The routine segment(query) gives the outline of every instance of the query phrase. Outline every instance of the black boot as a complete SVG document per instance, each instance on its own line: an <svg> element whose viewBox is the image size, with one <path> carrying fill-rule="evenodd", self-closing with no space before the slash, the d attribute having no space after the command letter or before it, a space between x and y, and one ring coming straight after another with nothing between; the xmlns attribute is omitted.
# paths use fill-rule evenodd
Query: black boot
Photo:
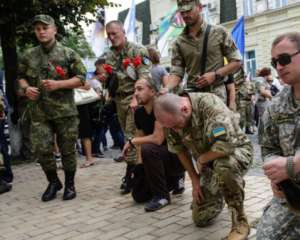
<svg viewBox="0 0 300 240"><path fill-rule="evenodd" d="M12 185L11 184L6 182L6 181L0 179L0 194L2 194L8 192L12 189Z"/></svg>
<svg viewBox="0 0 300 240"><path fill-rule="evenodd" d="M65 171L65 188L63 196L63 200L70 200L75 198L76 197L76 193L74 183L75 171Z"/></svg>
<svg viewBox="0 0 300 240"><path fill-rule="evenodd" d="M135 165L129 164L127 164L126 172L124 177L122 179L122 183L120 187L121 191L121 194L127 194L131 192L133 185L133 175L135 167Z"/></svg>
<svg viewBox="0 0 300 240"><path fill-rule="evenodd" d="M43 194L41 200L45 202L52 200L57 197L56 196L57 191L61 190L62 188L62 184L59 179L57 175L56 170L52 170L50 171L46 171L45 173L47 178L49 182L48 186L46 190Z"/></svg>

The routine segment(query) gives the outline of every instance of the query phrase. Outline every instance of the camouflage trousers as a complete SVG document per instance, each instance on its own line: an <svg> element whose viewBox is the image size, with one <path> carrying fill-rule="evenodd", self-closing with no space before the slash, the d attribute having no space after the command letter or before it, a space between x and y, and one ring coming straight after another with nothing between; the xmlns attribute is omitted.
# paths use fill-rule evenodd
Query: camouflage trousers
<svg viewBox="0 0 300 240"><path fill-rule="evenodd" d="M30 127L30 138L32 150L33 153L45 172L51 170L56 170L56 163L53 158L54 140L54 135L56 132L57 139L57 143L59 147L62 157L62 162L64 170L72 172L76 170L76 165L75 144L77 139L78 133L78 127L79 121L77 116L71 116L52 120L42 119L36 120L32 120Z"/></svg>
<svg viewBox="0 0 300 240"><path fill-rule="evenodd" d="M245 183L243 177L251 166L253 155L252 145L238 149L236 149L235 154L228 157L220 158L212 162L212 166L208 168L201 174L200 181L202 192L204 196L204 200L199 204L194 201L192 204L192 217L194 222L197 226L202 227L209 225L221 212L224 206L223 197L230 210L235 210L241 214L244 209L244 187Z"/></svg>
<svg viewBox="0 0 300 240"><path fill-rule="evenodd" d="M300 240L300 216L297 216L288 209L287 205L284 200L274 197L271 201L266 207L258 225L257 232L257 240Z"/></svg>
<svg viewBox="0 0 300 240"><path fill-rule="evenodd" d="M268 105L269 101L257 101L256 104L259 116L259 118L260 120L264 112L267 105Z"/></svg>
<svg viewBox="0 0 300 240"><path fill-rule="evenodd" d="M136 129L134 121L134 114L131 110L129 106L130 102L123 99L122 101L119 97L116 97L116 99L117 113L120 124L125 136L126 140L129 138L134 137ZM127 156L125 161L129 164L136 164L137 159L136 155L136 151L133 149Z"/></svg>
<svg viewBox="0 0 300 240"><path fill-rule="evenodd" d="M240 124L241 128L245 128L243 127L249 128L252 124L252 106L251 101L247 101L241 100L238 104L238 111L240 115Z"/></svg>

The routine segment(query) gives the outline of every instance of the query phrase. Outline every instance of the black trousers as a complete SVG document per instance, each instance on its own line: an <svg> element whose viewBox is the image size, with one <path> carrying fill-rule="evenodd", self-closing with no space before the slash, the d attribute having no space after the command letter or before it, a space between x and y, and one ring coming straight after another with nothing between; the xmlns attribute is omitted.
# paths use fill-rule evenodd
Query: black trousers
<svg viewBox="0 0 300 240"><path fill-rule="evenodd" d="M175 186L179 178L184 176L184 169L180 161L176 155L168 151L167 146L165 145L147 144L143 144L141 148L141 152L143 163L136 166L134 175L134 179L132 195L136 202L144 202L149 200L155 196L162 197L170 199L169 193Z"/></svg>

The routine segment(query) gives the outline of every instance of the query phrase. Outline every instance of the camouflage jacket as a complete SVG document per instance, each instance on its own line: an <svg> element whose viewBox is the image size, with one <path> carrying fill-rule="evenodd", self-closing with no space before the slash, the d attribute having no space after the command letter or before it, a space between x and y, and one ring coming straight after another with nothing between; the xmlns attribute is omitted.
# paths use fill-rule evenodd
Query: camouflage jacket
<svg viewBox="0 0 300 240"><path fill-rule="evenodd" d="M267 107L264 113L260 123L259 130L259 141L261 145L263 159L267 161L267 160L276 156L294 156L297 150L300 151L300 101L295 99L292 92L292 88L290 86L286 86L277 96L273 98L271 103Z"/></svg>
<svg viewBox="0 0 300 240"><path fill-rule="evenodd" d="M226 106L222 101L222 100L213 94L207 93L190 93L189 95L192 106L192 115L188 126L178 132L172 130L168 130L167 141L169 150L174 153L178 153L189 150L195 159L196 159L202 154L210 150L212 151L224 153L227 155L235 154L235 149L244 147L246 145L251 147L251 142L241 130L239 126L238 121L233 113Z"/></svg>
<svg viewBox="0 0 300 240"><path fill-rule="evenodd" d="M264 102L268 100L269 99L267 99L263 96L261 94L261 89L268 90L270 91L271 89L271 84L269 84L265 78L261 77L259 77L257 83L256 87L258 92L258 99L256 99L260 102Z"/></svg>
<svg viewBox="0 0 300 240"><path fill-rule="evenodd" d="M237 93L238 101L250 101L252 96L255 95L256 91L255 90L255 84L252 82L248 81L244 81L241 85L238 86Z"/></svg>
<svg viewBox="0 0 300 240"><path fill-rule="evenodd" d="M118 88L116 91L116 95L124 96L129 99L131 99L134 92L134 85L137 79L142 78L149 79L150 69L151 64L148 55L147 49L141 45L136 44L128 41L126 41L125 45L121 52L118 52L115 48L111 47L109 51L107 52L106 56L106 63L112 66L114 72L117 74ZM126 67L124 63L125 58L132 60L137 57L141 57L141 63L137 66L131 65Z"/></svg>
<svg viewBox="0 0 300 240"><path fill-rule="evenodd" d="M187 87L195 87L195 82L200 73L201 59L203 48L204 35L207 25L204 21L195 39L188 34L188 27L185 28L181 34L175 41L172 48L171 70L171 74L179 76L182 79L186 71L187 75L188 73ZM206 68L205 72L209 72L214 71L224 66L224 57L226 57L229 63L233 60L240 60L241 57L229 33L225 29L224 27L212 25L208 39L207 52Z"/></svg>
<svg viewBox="0 0 300 240"><path fill-rule="evenodd" d="M36 102L36 107L37 111L32 112L35 117L44 117L52 119L69 116L77 115L77 110L74 102L73 89L61 89L50 92L44 90L41 85L41 81L46 79L59 80L69 79L76 76L84 83L85 81L86 70L78 54L69 48L62 46L58 41L49 49L44 49L41 45L27 50L19 62L18 73L18 79L25 79L29 85L39 88L41 94L39 98Z"/></svg>

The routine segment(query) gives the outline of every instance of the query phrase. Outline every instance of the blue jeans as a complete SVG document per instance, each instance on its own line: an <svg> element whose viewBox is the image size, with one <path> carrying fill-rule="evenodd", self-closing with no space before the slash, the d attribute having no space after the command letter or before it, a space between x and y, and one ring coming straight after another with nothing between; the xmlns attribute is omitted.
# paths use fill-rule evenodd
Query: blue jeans
<svg viewBox="0 0 300 240"><path fill-rule="evenodd" d="M125 139L124 134L120 126L117 116L117 114L113 114L108 120L109 128L112 138L115 144L120 147L121 151L122 150L125 143Z"/></svg>
<svg viewBox="0 0 300 240"><path fill-rule="evenodd" d="M103 147L107 147L107 140L106 138L107 126L96 126L98 127L94 127L92 137L93 141L92 142L92 152L93 154L97 154L101 152L100 149L101 142Z"/></svg>

